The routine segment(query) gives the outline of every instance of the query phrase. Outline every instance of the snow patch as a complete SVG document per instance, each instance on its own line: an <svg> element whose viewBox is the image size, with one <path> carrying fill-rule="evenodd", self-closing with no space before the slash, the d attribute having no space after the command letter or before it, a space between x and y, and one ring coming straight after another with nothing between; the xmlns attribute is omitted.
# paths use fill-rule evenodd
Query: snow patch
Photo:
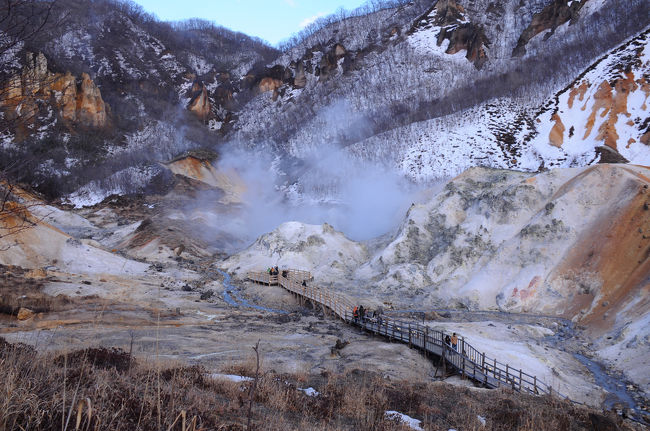
<svg viewBox="0 0 650 431"><path fill-rule="evenodd" d="M411 417L405 414L395 411L386 411L385 414L386 418L390 420L396 420L405 424L412 429L418 431L424 431L421 425L422 421Z"/></svg>

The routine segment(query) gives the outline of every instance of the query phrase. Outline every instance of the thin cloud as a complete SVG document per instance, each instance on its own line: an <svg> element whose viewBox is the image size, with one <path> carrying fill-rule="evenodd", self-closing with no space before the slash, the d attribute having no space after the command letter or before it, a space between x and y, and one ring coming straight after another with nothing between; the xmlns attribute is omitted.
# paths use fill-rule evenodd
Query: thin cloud
<svg viewBox="0 0 650 431"><path fill-rule="evenodd" d="M307 18L300 22L299 27L303 28L313 23L319 18L328 15L324 12L320 12L315 15L311 17Z"/></svg>
<svg viewBox="0 0 650 431"><path fill-rule="evenodd" d="M296 7L296 3L295 0L284 0L286 4L287 4L291 7Z"/></svg>

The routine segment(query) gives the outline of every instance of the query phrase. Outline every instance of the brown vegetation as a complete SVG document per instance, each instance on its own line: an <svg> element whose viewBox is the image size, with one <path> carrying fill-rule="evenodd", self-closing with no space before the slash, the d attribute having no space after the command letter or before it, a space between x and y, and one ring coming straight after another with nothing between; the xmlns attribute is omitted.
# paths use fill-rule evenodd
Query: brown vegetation
<svg viewBox="0 0 650 431"><path fill-rule="evenodd" d="M603 423L617 424L620 429L635 429L635 425L554 398L525 396L504 391L473 390L440 383L417 383L387 380L374 373L356 370L343 374L324 374L310 377L306 383L300 376L261 373L255 392L249 389L255 382L234 382L212 378L201 366L183 366L165 367L158 363L132 360L129 354L118 349L95 348L55 355L40 355L30 347L20 344L9 344L0 338L0 380L6 382L0 402L0 429L69 429L90 430L99 429L240 430L246 427L249 394L253 394L251 429L280 430L407 430L405 425L386 418L385 411L396 410L422 420L425 430L482 429L481 416L486 421L485 430L591 430L594 418ZM320 393L316 396L308 396L296 388L314 386ZM252 363L238 367L242 374L252 374L255 370Z"/></svg>

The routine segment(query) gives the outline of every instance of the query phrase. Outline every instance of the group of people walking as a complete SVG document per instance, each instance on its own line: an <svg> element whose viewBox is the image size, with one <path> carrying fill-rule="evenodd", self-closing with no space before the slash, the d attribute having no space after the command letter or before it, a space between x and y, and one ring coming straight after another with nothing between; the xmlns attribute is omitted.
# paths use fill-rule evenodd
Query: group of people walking
<svg viewBox="0 0 650 431"><path fill-rule="evenodd" d="M456 333L454 332L451 337L447 334L444 340L446 345L450 346L451 347L455 350L457 350L458 342L458 337Z"/></svg>
<svg viewBox="0 0 650 431"><path fill-rule="evenodd" d="M353 312L353 319L355 323L367 323L365 322L374 323L379 325L383 324L380 310L370 311L364 308L362 304L354 307Z"/></svg>
<svg viewBox="0 0 650 431"><path fill-rule="evenodd" d="M267 273L272 276L276 275L276 277L279 273L279 269L278 266L274 266L276 267L271 267L267 268ZM283 272L285 272L284 270Z"/></svg>

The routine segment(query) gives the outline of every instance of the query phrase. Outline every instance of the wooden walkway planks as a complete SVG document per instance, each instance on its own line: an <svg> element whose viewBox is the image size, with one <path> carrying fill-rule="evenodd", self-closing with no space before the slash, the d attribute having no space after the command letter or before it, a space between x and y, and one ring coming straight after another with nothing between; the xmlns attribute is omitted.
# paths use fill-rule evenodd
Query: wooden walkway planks
<svg viewBox="0 0 650 431"><path fill-rule="evenodd" d="M347 323L360 327L367 331L387 338L405 343L411 347L440 358L443 365L465 377L491 388L506 386L516 391L533 394L550 394L554 392L551 387L533 376L487 356L477 350L463 339L458 340L457 351L443 341L447 333L428 328L415 322L404 321L385 316L365 319L361 321L353 319L354 302L331 289L317 287L311 282L313 278L309 272L290 269L279 270L279 275L271 275L267 272L248 272L248 279L254 282L269 285L278 285L303 299L310 300L315 305L320 305Z"/></svg>

